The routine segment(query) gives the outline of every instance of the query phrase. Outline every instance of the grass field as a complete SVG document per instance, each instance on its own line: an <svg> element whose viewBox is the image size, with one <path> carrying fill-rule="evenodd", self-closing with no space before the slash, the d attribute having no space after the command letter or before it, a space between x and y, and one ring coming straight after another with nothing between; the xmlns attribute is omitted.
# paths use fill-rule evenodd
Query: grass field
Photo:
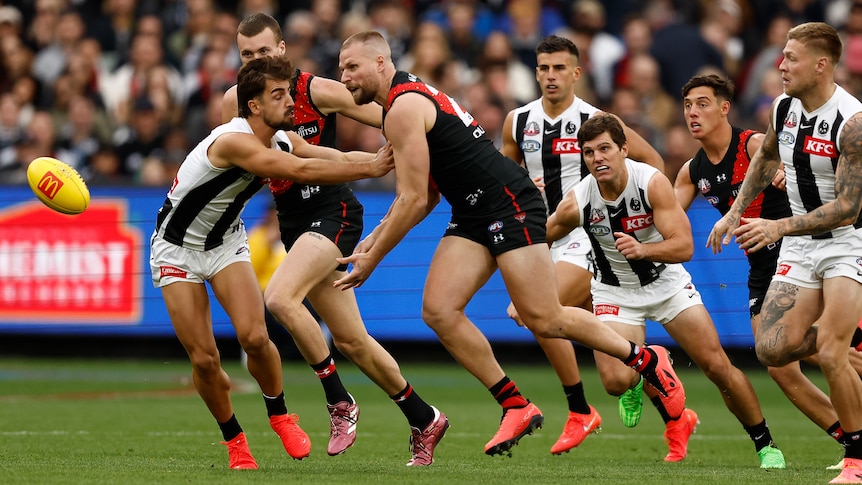
<svg viewBox="0 0 862 485"><path fill-rule="evenodd" d="M544 411L546 427L522 440L510 457L485 457L482 447L496 430L500 417L498 405L474 378L448 360L436 364L402 363L402 370L422 397L446 412L452 425L438 448L433 466L416 470L403 466L409 458L407 424L395 405L358 370L342 362L339 373L362 407L357 444L342 456L329 457L324 453L329 430L322 392L314 374L303 364L288 362L283 366L289 412L298 414L313 443L312 455L304 461L291 460L269 427L260 395L247 373L236 363L225 364L234 381L234 406L261 469L254 471L230 471L218 428L189 383L189 366L184 360L161 361L0 359L0 484L92 483L225 484L243 483L360 484L392 483L409 484L491 483L738 484L780 483L795 484L826 483L838 473L824 469L843 455L839 446L793 407L761 368L745 369L758 392L775 440L787 457L788 470L760 470L754 448L743 429L724 406L716 389L694 367L677 369L687 389L689 406L698 412L701 422L689 445L689 456L683 463L664 464L663 424L650 406L637 429L624 428L617 417L616 400L603 393L594 368L583 368L587 397L603 416L603 429L569 454L553 457L548 451L562 428L566 411L560 385L547 365L506 365L506 370L525 394ZM819 386L825 385L819 373L808 372Z"/></svg>

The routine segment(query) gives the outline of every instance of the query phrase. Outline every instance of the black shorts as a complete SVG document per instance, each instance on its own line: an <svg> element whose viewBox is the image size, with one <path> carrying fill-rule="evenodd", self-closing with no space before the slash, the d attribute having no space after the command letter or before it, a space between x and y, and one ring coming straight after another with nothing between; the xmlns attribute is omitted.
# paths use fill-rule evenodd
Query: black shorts
<svg viewBox="0 0 862 485"><path fill-rule="evenodd" d="M547 218L545 205L540 195L535 196L528 192L526 196L520 196L516 197L517 208L509 206L497 211L486 214L453 214L444 236L459 236L478 243L488 248L492 256L497 256L507 251L535 244L546 244L546 224Z"/></svg>
<svg viewBox="0 0 862 485"><path fill-rule="evenodd" d="M760 314L765 296L771 282L772 277L775 273L781 245L781 241L779 241L770 248L766 248L748 255L749 265L750 267L748 281L750 318Z"/></svg>
<svg viewBox="0 0 862 485"><path fill-rule="evenodd" d="M331 197L324 200L316 201L314 205L298 208L287 213L278 212L278 216L281 239L287 251L303 233L310 232L319 233L336 244L343 256L350 256L361 238L363 227L363 206L353 194L343 192L337 197ZM347 270L347 265L339 265L337 269L343 271Z"/></svg>

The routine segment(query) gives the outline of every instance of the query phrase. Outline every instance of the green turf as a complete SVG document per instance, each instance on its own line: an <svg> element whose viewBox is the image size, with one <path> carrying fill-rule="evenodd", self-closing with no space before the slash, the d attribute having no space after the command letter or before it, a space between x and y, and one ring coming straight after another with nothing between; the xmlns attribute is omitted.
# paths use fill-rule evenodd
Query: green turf
<svg viewBox="0 0 862 485"><path fill-rule="evenodd" d="M284 367L288 410L298 414L313 443L312 455L304 461L289 460L275 434L269 428L262 401L247 373L236 364L226 365L234 379L234 408L261 469L254 471L230 471L218 428L198 396L188 386L188 365L183 361L14 360L0 359L0 484L176 483L180 484L265 483L340 484L485 483L744 484L771 483L795 484L826 483L838 473L824 470L841 456L840 447L793 407L761 368L745 369L758 392L775 440L787 457L789 470L760 470L754 448L741 426L725 408L717 390L695 369L678 369L687 389L689 406L698 412L701 422L689 445L689 456L683 463L664 464L663 427L657 413L650 407L637 428L627 429L618 421L616 400L603 393L594 368L583 368L588 399L603 416L603 430L569 454L553 457L548 451L562 428L566 411L560 386L548 365L505 366L510 376L546 416L545 428L522 440L510 457L486 457L481 450L499 425L499 407L477 381L450 361L438 364L402 364L403 371L420 395L449 415L451 427L438 448L432 467L414 469L403 466L409 458L407 424L395 405L363 375L347 364L340 364L341 376L362 407L357 444L342 456L327 457L328 419L318 381L305 364L286 363ZM819 386L824 384L820 374L808 372Z"/></svg>

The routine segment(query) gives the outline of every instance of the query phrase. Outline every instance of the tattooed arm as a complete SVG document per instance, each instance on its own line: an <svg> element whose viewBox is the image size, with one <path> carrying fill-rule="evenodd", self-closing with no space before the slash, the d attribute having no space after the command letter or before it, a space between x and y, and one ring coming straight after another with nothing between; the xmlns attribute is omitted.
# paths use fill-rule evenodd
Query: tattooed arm
<svg viewBox="0 0 862 485"><path fill-rule="evenodd" d="M755 198L771 183L777 171L781 166L777 137L773 127L772 115L771 113L769 126L761 145L751 161L738 195L730 209L714 226L708 237L707 247L711 247L714 253L721 252L721 247L730 243L735 230L739 226L742 213Z"/></svg>
<svg viewBox="0 0 862 485"><path fill-rule="evenodd" d="M786 235L802 235L823 233L840 226L852 224L857 218L862 207L862 113L856 113L842 128L839 148L841 153L836 169L835 199L802 215L798 215L773 221L763 219L741 220L744 224L732 232L742 248L751 251L756 251Z"/></svg>

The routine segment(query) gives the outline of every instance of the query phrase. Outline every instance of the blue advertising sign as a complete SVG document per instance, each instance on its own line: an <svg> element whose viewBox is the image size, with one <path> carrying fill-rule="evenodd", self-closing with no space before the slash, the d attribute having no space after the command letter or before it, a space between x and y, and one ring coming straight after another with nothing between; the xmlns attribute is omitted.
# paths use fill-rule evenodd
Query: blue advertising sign
<svg viewBox="0 0 862 485"><path fill-rule="evenodd" d="M157 212L164 201L165 189L131 188L91 188L92 204L82 215L70 216L59 214L43 206L26 187L3 186L0 194L0 334L33 334L139 336L173 336L173 331L159 291L153 287L149 269L149 242ZM428 266L449 219L449 207L444 201L386 257L369 280L355 292L369 333L382 341L434 340L437 336L421 321L421 297ZM721 255L713 255L703 246L717 214L703 199L697 199L689 212L694 232L695 255L686 265L715 322L723 344L746 347L753 343L747 309L747 263L741 251L731 245ZM468 316L492 342L533 342L531 334L511 321L505 314L509 299L499 274L495 274L467 307ZM384 216L393 199L393 193L363 192L356 194L365 206L366 234ZM247 229L259 223L271 199L264 190L252 199L243 216ZM212 318L214 333L221 338L235 335L228 317L212 297ZM658 323L650 322L646 328L649 342L668 343L670 339Z"/></svg>

